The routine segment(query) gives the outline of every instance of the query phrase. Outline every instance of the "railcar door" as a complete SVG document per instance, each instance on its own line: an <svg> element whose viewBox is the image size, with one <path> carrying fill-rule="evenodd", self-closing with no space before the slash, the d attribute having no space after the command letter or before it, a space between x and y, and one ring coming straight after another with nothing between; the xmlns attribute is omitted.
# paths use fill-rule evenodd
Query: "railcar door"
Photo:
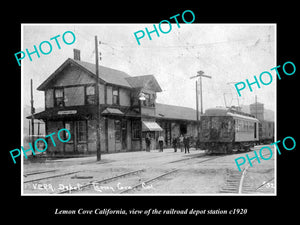
<svg viewBox="0 0 300 225"><path fill-rule="evenodd" d="M220 137L220 130L221 124L220 117L213 117L211 118L211 122L210 139L212 141L219 141Z"/></svg>

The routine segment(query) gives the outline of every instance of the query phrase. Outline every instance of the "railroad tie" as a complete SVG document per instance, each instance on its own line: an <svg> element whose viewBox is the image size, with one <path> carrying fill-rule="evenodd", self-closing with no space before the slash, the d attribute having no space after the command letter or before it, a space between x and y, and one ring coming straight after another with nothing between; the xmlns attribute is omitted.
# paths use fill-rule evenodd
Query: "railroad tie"
<svg viewBox="0 0 300 225"><path fill-rule="evenodd" d="M238 193L239 189L240 180L241 178L241 172L231 171L227 169L226 172L226 180L224 185L220 188L219 192L222 193Z"/></svg>

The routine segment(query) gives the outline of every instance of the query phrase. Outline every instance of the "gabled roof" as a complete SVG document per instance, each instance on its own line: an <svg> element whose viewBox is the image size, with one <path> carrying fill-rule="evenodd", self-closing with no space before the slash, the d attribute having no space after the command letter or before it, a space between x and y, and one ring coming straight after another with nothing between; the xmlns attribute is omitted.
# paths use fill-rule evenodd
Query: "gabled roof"
<svg viewBox="0 0 300 225"><path fill-rule="evenodd" d="M69 58L62 64L62 65L43 82L37 89L38 90L45 90L67 65L71 64L79 67L85 71L91 76L96 79L95 64L90 63L76 60ZM129 84L125 78L129 77L131 76L126 73L121 71L106 67L102 66L99 66L99 74L100 82L108 83L112 84L129 88L131 88L130 84Z"/></svg>
<svg viewBox="0 0 300 225"><path fill-rule="evenodd" d="M157 81L153 75L142 75L144 76L127 77L125 78L130 85L134 88L142 88L149 89L153 90L157 92L161 92L162 90L160 86Z"/></svg>
<svg viewBox="0 0 300 225"><path fill-rule="evenodd" d="M122 71L110 68L109 67L99 66L99 77L107 83L114 84L127 87L131 87L129 83L124 79L131 76ZM76 60L72 60L74 61L78 64L87 69L95 75L96 75L96 71L95 64L90 63Z"/></svg>
<svg viewBox="0 0 300 225"><path fill-rule="evenodd" d="M156 118L167 119L187 120L191 120L196 121L196 110L191 108L179 106L170 105L164 104L156 103Z"/></svg>

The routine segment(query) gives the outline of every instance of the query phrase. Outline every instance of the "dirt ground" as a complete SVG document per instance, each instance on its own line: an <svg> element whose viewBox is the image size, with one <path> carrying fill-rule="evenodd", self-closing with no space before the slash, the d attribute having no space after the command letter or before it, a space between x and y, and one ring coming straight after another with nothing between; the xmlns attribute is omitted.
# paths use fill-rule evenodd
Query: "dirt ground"
<svg viewBox="0 0 300 225"><path fill-rule="evenodd" d="M95 156L76 158L49 160L42 162L32 163L25 163L23 166L23 194L35 195L33 194L42 195L57 194L62 191L67 190L72 190L71 194L78 195L119 194L120 192L133 187L137 184L148 180L171 170L178 169L178 171L158 179L150 183L133 190L129 190L128 195L222 195L219 190L224 184L226 180L226 172L229 170L238 171L234 160L235 158L245 156L246 153L227 155L205 155L204 151L191 149L190 154L185 154L182 152L174 152L173 149L165 149L164 153L155 150L150 152L130 152L102 155L102 160L98 163ZM252 185L252 191L245 194L275 194L275 179L271 180L274 176L274 159L253 164L253 167L249 167L244 179L246 186ZM144 170L139 172L104 183L98 184L94 182L135 170ZM94 183L86 188L82 186L88 183ZM265 182L265 184L254 192L254 190ZM248 152L249 155L254 153Z"/></svg>

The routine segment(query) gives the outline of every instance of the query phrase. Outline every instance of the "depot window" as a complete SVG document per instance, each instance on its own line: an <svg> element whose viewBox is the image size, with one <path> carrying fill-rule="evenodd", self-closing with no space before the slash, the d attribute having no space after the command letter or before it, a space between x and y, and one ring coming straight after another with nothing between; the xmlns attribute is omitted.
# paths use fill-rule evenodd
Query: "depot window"
<svg viewBox="0 0 300 225"><path fill-rule="evenodd" d="M148 107L155 107L155 101L156 97L155 94L152 94L144 93L145 99L145 101L142 101L143 106Z"/></svg>
<svg viewBox="0 0 300 225"><path fill-rule="evenodd" d="M122 141L121 140L121 121L119 120L115 120L115 140L118 142Z"/></svg>
<svg viewBox="0 0 300 225"><path fill-rule="evenodd" d="M113 104L118 105L119 105L119 88L115 87L113 87L112 91L112 95L113 99L112 100Z"/></svg>
<svg viewBox="0 0 300 225"><path fill-rule="evenodd" d="M141 126L141 121L137 120L133 121L132 122L132 139L138 139L140 138Z"/></svg>
<svg viewBox="0 0 300 225"><path fill-rule="evenodd" d="M91 104L96 104L95 91L95 86L93 85L89 86L86 86L85 92L86 100L86 104L90 105Z"/></svg>
<svg viewBox="0 0 300 225"><path fill-rule="evenodd" d="M77 137L77 141L80 142L86 142L87 138L87 121L76 121L77 129L76 135Z"/></svg>
<svg viewBox="0 0 300 225"><path fill-rule="evenodd" d="M56 88L54 92L55 92L54 95L54 102L55 106L62 107L64 106L64 89L62 88Z"/></svg>
<svg viewBox="0 0 300 225"><path fill-rule="evenodd" d="M67 142L69 143L73 143L74 126L72 121L65 121L65 125L64 127L69 130L69 131L71 135L71 139ZM64 138L64 140L69 139L69 133L67 132L63 132Z"/></svg>

